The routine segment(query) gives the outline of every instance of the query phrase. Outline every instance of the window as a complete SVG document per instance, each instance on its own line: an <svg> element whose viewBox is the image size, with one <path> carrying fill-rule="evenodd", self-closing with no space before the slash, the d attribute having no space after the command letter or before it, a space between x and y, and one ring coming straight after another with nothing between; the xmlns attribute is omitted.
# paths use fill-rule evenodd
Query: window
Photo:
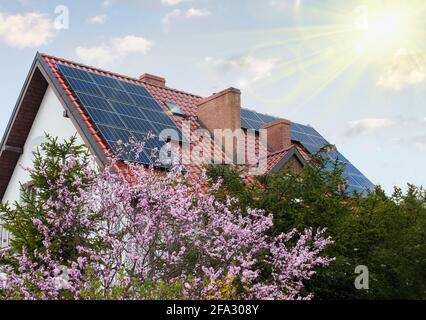
<svg viewBox="0 0 426 320"><path fill-rule="evenodd" d="M178 106L170 102L165 102L166 106L168 107L169 111L173 113L174 115L182 117L185 117L186 115Z"/></svg>
<svg viewBox="0 0 426 320"><path fill-rule="evenodd" d="M21 186L26 190L29 191L30 196L32 197L35 193L35 188L31 181L26 183ZM22 199L23 195L23 190L21 190L19 202L20 205L22 205L24 204Z"/></svg>
<svg viewBox="0 0 426 320"><path fill-rule="evenodd" d="M8 247L10 243L10 237L9 233L4 227L0 225L0 250Z"/></svg>

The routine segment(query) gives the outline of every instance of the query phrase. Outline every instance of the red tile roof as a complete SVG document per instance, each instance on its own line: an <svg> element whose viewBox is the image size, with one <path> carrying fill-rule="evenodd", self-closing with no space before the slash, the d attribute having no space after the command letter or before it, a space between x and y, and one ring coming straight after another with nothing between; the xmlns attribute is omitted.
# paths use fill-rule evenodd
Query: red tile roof
<svg viewBox="0 0 426 320"><path fill-rule="evenodd" d="M97 155L101 158L109 154L111 150L95 124L77 98L58 69L57 65L61 64L136 84L144 86L179 128L183 119L169 112L165 102L175 103L187 116L185 120L189 120L191 132L202 127L197 117L198 105L206 98L160 85L155 84L155 81L145 82L141 80L77 63L45 54L37 54L35 59L10 121L2 142L0 153L0 199L3 196L19 158L19 152L15 151L23 147L46 89L48 85L53 85L64 99L68 111L72 111L73 115L84 134L83 138L87 139ZM267 152L267 170L273 170L294 146L306 162L310 160L310 153L297 141L290 148L275 152ZM191 136L191 149L211 143L211 152L215 159L228 160L221 149L212 141L198 141ZM259 155L260 144L258 136L256 136L254 148ZM194 164L190 169L195 173L199 172L201 168ZM125 164L120 164L120 170L125 170ZM156 82L162 85L162 80ZM246 148L250 147L246 142ZM7 150L5 147L12 147ZM191 151L191 156L195 155ZM197 161L188 161L193 163Z"/></svg>
<svg viewBox="0 0 426 320"><path fill-rule="evenodd" d="M49 67L68 98L81 116L85 124L101 149L106 154L110 152L107 143L100 133L95 124L84 109L60 72L58 71L57 64L63 64L72 67L110 77L144 86L180 128L182 124L182 118L171 114L166 106L165 102L170 102L178 105L187 116L185 119L190 121L191 132L198 129L202 128L197 119L197 111L199 103L206 98L197 95L162 86L146 83L138 79L103 70L42 53L42 57ZM282 159L290 148L278 152L268 153L268 170L270 170ZM226 157L220 148L212 142L212 155L219 156L223 161ZM305 159L309 159L309 153L304 150L300 145L296 147L300 150L302 155ZM191 145L192 150L200 143L204 143L204 141L197 141L192 138ZM256 139L256 150L259 151L259 139ZM194 167L195 171L199 171L200 167Z"/></svg>
<svg viewBox="0 0 426 320"><path fill-rule="evenodd" d="M80 103L65 79L59 71L56 64L63 64L69 66L96 73L103 75L110 76L122 80L126 80L132 82L138 83L138 81L134 79L126 77L121 76L117 74L86 66L66 60L58 58L44 54L41 55L51 70L53 74L67 96L70 102L71 102L82 118L85 124L101 149L106 155L109 151L108 145L107 143L100 133L92 119L89 116Z"/></svg>
<svg viewBox="0 0 426 320"><path fill-rule="evenodd" d="M191 132L203 128L197 119L197 111L199 103L204 99L202 97L170 88L144 83L145 88L146 88L160 105L181 129L184 120L190 122L190 126ZM187 116L184 118L173 115L168 109L165 103L170 102L178 106ZM211 143L211 155L213 159L219 158L225 160L226 156L216 144ZM195 149L201 143L205 143L204 146L208 146L207 145L205 140L197 141L195 137L191 135L191 151ZM200 168L196 166L193 168L198 171ZM191 152L191 157L197 156ZM193 161L185 161L189 163Z"/></svg>
<svg viewBox="0 0 426 320"><path fill-rule="evenodd" d="M268 153L268 158L267 165L268 163L267 170L268 172L272 170L286 155L292 148L296 147L297 151L299 151L299 152L305 161L309 161L310 160L310 156L308 152L298 143L296 143L284 149L280 150L276 152L272 152Z"/></svg>
<svg viewBox="0 0 426 320"><path fill-rule="evenodd" d="M288 147L279 151L270 153L268 154L267 169L269 171L273 169L279 162L294 146L292 145Z"/></svg>

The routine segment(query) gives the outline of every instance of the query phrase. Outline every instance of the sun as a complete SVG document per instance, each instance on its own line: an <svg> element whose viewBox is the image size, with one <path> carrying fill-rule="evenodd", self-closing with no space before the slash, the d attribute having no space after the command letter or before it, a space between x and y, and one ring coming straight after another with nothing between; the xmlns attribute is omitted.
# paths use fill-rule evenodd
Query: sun
<svg viewBox="0 0 426 320"><path fill-rule="evenodd" d="M369 24L367 32L372 41L378 41L379 43L388 42L396 42L402 39L404 36L409 34L409 19L400 13L386 13L382 15L375 18L373 17Z"/></svg>
<svg viewBox="0 0 426 320"><path fill-rule="evenodd" d="M365 30L365 38L370 44L379 46L382 45L398 45L410 37L411 32L410 17L407 12L389 11L391 12L378 12L369 14L367 24Z"/></svg>
<svg viewBox="0 0 426 320"><path fill-rule="evenodd" d="M353 35L349 36L354 40L354 47L358 53L363 55L368 54L379 59L394 53L396 49L403 48L410 44L416 43L416 34L413 22L417 19L416 14L411 7L404 6L399 3L398 5L390 5L386 6L378 5L374 6L370 5L357 8L357 18L355 22Z"/></svg>
<svg viewBox="0 0 426 320"><path fill-rule="evenodd" d="M410 64L417 64L426 51L426 0L353 0L349 1L335 0L305 2L294 13L295 26L286 26L247 34L257 37L258 42L251 51L252 56L263 54L268 56L273 54L278 60L269 76L254 82L249 86L252 94L257 98L266 99L259 94L269 95L268 89L270 85L285 80L292 85L292 89L273 99L267 98L268 102L290 105L304 106L328 86L332 85L341 86L339 92L335 91L342 98L362 81L368 80L378 83L377 79L397 61L401 61L402 53L409 53Z"/></svg>

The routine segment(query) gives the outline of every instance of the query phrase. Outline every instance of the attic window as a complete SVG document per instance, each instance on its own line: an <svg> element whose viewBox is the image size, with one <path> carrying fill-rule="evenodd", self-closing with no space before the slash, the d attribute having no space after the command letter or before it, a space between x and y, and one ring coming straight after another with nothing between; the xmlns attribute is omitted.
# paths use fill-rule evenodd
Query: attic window
<svg viewBox="0 0 426 320"><path fill-rule="evenodd" d="M168 108L174 115L182 117L185 117L186 115L178 106L170 102L165 102L165 103Z"/></svg>
<svg viewBox="0 0 426 320"><path fill-rule="evenodd" d="M25 203L23 197L26 191L27 193L27 195L32 198L36 195L36 190L34 185L32 182L28 182L24 184L22 184L22 188L20 192L20 198L19 203L22 207Z"/></svg>

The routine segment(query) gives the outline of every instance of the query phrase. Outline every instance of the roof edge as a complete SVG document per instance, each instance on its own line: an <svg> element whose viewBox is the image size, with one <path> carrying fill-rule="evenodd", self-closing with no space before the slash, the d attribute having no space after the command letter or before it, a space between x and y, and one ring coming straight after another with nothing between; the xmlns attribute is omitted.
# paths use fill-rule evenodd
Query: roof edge
<svg viewBox="0 0 426 320"><path fill-rule="evenodd" d="M41 56L42 60L44 57L56 60L60 62L64 62L70 64L77 65L80 67L87 68L89 71L101 73L118 78L124 79L128 81L133 81L141 84L145 84L141 80L135 77L132 77L121 74L114 72L105 70L71 60L58 57L44 53L37 53ZM163 88L198 98L202 99L202 96L191 93L173 88L166 86L160 86L153 84L148 84L159 88Z"/></svg>
<svg viewBox="0 0 426 320"><path fill-rule="evenodd" d="M37 62L39 58L39 52L37 52L35 58L34 58L29 71L21 89L20 93L13 109L11 117L10 117L4 133L1 142L0 146L0 150L3 150L12 127L17 115L20 106L27 90L29 84L35 71Z"/></svg>
<svg viewBox="0 0 426 320"><path fill-rule="evenodd" d="M42 72L45 77L50 85L52 85L55 90L60 101L66 110L75 122L82 133L87 140L91 149L92 149L98 159L104 164L107 162L107 158L105 154L101 149L91 133L85 124L83 120L80 115L72 104L59 82L57 80L51 69L48 65L44 59L43 55L38 53L37 57L37 61L36 66L38 62Z"/></svg>
<svg viewBox="0 0 426 320"><path fill-rule="evenodd" d="M8 152L13 151L16 155L19 147L19 152L23 146L23 145L8 145L9 138L19 116L20 111L26 97L31 84L36 73L45 79L47 87L50 86L53 90L63 108L67 111L75 126L77 131L82 134L83 139L87 142L89 147L93 152L95 156L101 163L105 164L107 160L106 154L101 149L90 132L88 127L85 125L83 120L62 88L43 56L38 51L34 58L29 71L23 85L2 138L0 146L0 157L4 156L4 152ZM8 184L19 160L17 157L12 163L8 164L8 168L12 171L3 177ZM4 192L0 189L0 199L3 200L5 189ZM24 145L25 143L28 137L25 137Z"/></svg>
<svg viewBox="0 0 426 320"><path fill-rule="evenodd" d="M299 161L300 161L302 165L306 165L306 161L301 154L295 145L293 145L277 164L272 168L268 171L271 173L276 173L280 171L288 162L294 155Z"/></svg>

